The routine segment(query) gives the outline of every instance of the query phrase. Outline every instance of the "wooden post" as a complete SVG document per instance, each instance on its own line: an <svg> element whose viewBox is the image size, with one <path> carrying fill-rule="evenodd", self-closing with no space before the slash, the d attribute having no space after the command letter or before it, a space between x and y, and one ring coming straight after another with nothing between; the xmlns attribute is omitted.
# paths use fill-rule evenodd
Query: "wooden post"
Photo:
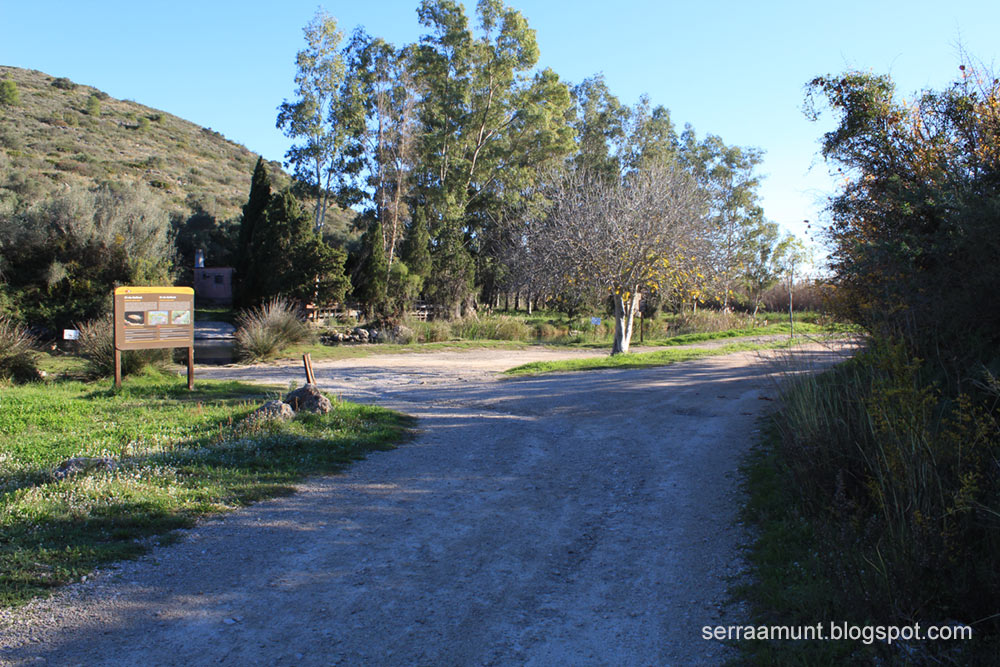
<svg viewBox="0 0 1000 667"><path fill-rule="evenodd" d="M116 389L120 389L122 385L122 367L121 369L122 354L120 350L115 346L114 353L114 380Z"/></svg>
<svg viewBox="0 0 1000 667"><path fill-rule="evenodd" d="M188 347L187 360L187 387L189 391L193 391L194 367L194 346Z"/></svg>
<svg viewBox="0 0 1000 667"><path fill-rule="evenodd" d="M310 384L316 384L316 382L312 367L311 360L311 355L307 353L303 355L303 361L306 377L306 382Z"/></svg>

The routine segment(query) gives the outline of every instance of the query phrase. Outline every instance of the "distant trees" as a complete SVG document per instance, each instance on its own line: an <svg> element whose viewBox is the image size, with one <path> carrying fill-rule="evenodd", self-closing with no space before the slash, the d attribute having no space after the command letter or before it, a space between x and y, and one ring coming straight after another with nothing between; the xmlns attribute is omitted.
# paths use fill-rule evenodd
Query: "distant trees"
<svg viewBox="0 0 1000 667"><path fill-rule="evenodd" d="M668 110L643 98L633 106L622 105L599 75L570 88L553 70L538 70L538 43L524 16L499 0L479 0L475 12L475 30L461 5L453 0L420 0L416 14L426 33L414 44L395 46L358 28L344 46L334 20L320 11L305 29L307 45L297 56L296 101L281 104L277 125L301 142L288 153L289 163L319 197L315 216L318 225L329 197L356 211L355 230L363 233L349 260L354 295L372 316L394 317L419 295L453 318L474 311L478 302L496 306L502 293L525 291L578 313L590 308L603 289L620 289L631 300L635 290L610 280L599 290L592 283L571 285L538 265L537 248L527 246L529 219L536 227L552 209L551 192L569 187L562 177L550 183L551 174L573 172L594 187L602 181L615 198L653 173L674 188L682 177L704 194L710 225L678 245L657 248L670 255L670 280L659 282L667 303L715 300L729 308L737 292L744 297L753 258L767 225L757 199L761 151L725 145L717 136L698 141L690 127L679 137ZM630 304L621 303L624 348Z"/></svg>

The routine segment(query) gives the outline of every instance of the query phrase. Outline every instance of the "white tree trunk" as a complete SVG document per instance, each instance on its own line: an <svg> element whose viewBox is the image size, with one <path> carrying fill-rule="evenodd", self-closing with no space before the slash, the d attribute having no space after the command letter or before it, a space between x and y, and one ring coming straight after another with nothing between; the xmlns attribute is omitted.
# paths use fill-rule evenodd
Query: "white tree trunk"
<svg viewBox="0 0 1000 667"><path fill-rule="evenodd" d="M628 353L633 328L635 312L638 308L641 295L636 289L626 301L621 295L614 295L615 319L615 330L612 355Z"/></svg>

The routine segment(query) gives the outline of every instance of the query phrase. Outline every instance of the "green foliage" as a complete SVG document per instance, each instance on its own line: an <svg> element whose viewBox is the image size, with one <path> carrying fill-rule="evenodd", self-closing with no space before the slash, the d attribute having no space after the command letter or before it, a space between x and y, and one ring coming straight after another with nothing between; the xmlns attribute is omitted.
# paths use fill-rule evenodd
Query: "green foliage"
<svg viewBox="0 0 1000 667"><path fill-rule="evenodd" d="M58 77L53 80L51 84L53 87L64 90L74 90L78 85L66 77Z"/></svg>
<svg viewBox="0 0 1000 667"><path fill-rule="evenodd" d="M856 72L817 78L811 84L812 99L824 100L837 116L838 127L823 137L823 155L849 175L843 190L831 202L832 227L829 232L839 302L847 315L880 336L902 336L924 358L955 359L960 365L982 354L990 355L1000 341L1000 309L983 302L983 295L1000 295L1000 243L995 224L1000 202L1000 84L992 73L963 65L961 78L942 92L925 91L910 105L898 100L890 77Z"/></svg>
<svg viewBox="0 0 1000 667"><path fill-rule="evenodd" d="M362 246L365 257L358 278L360 283L353 294L366 305L368 317L384 317L389 314L389 299L387 291L389 277L388 264L384 247L383 227L379 221L375 220L362 238Z"/></svg>
<svg viewBox="0 0 1000 667"><path fill-rule="evenodd" d="M85 113L90 116L97 117L101 115L101 103L100 98L95 94L88 97L85 108Z"/></svg>
<svg viewBox="0 0 1000 667"><path fill-rule="evenodd" d="M8 78L4 78L0 83L0 106L17 106L20 101L20 94L16 82Z"/></svg>
<svg viewBox="0 0 1000 667"><path fill-rule="evenodd" d="M786 490L790 511L804 518L813 536L816 575L832 582L820 604L832 621L849 614L859 622L898 625L951 621L975 625L976 644L957 647L930 643L915 648L923 664L946 658L956 664L987 664L994 653L998 626L994 605L1000 590L1000 577L991 563L1000 543L1000 480L995 472L1000 461L1000 427L997 384L991 375L983 375L979 391L947 398L928 380L931 369L911 356L903 345L878 341L853 360L821 376L800 380L787 392L777 422L782 436L774 451L784 464L779 482ZM780 623L811 623L824 619L796 615L789 607L776 610L786 616ZM885 647L883 658L891 662L901 657Z"/></svg>
<svg viewBox="0 0 1000 667"><path fill-rule="evenodd" d="M291 345L313 341L315 337L307 324L303 322L293 304L286 299L275 297L260 306L243 311L237 317L236 348L241 359L248 362L264 360L272 357Z"/></svg>
<svg viewBox="0 0 1000 667"><path fill-rule="evenodd" d="M314 189L317 201L314 216L314 225L320 229L324 226L327 205L337 174L337 162L344 139L342 126L337 117L341 88L345 75L344 59L338 48L342 38L335 19L319 9L313 19L303 30L307 47L297 53L295 82L298 99L294 102L284 101L280 106L276 124L289 138L303 142L291 147L286 154L287 161L295 168L295 178Z"/></svg>
<svg viewBox="0 0 1000 667"><path fill-rule="evenodd" d="M0 382L12 381L18 383L34 381L40 379L37 358L34 348L35 341L27 329L13 320L10 316L0 313Z"/></svg>
<svg viewBox="0 0 1000 667"><path fill-rule="evenodd" d="M239 281L238 302L248 307L279 295L304 303L311 302L328 303L343 300L349 281L344 274L344 252L326 243L316 231L308 214L304 213L290 190L286 189L274 195L270 193L270 184L264 163L260 159L255 170L249 197L240 226L236 259L237 277Z"/></svg>
<svg viewBox="0 0 1000 667"><path fill-rule="evenodd" d="M0 217L0 247L17 249L17 253L5 253L4 273L10 293L26 321L47 326L55 330L68 327L71 323L95 318L108 310L112 288L122 284L170 284L170 258L173 253L168 235L169 225L156 197L139 186L123 187L106 186L93 191L71 188L16 214Z"/></svg>

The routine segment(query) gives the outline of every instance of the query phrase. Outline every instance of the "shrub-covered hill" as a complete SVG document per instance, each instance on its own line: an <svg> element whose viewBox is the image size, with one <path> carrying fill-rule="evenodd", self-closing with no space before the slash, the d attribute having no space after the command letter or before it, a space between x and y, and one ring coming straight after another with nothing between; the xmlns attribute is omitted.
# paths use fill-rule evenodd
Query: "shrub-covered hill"
<svg viewBox="0 0 1000 667"><path fill-rule="evenodd" d="M235 218L246 201L257 156L243 146L229 140L217 132L133 101L114 99L98 89L33 70L0 66L0 81L11 80L18 90L15 104L0 104L0 213L27 206L68 184L89 187L103 182L140 183L160 193L172 217L187 217L200 211L220 220ZM271 162L268 169L278 188L290 182L279 162ZM345 211L334 211L331 227L342 228L351 216Z"/></svg>
<svg viewBox="0 0 1000 667"><path fill-rule="evenodd" d="M109 307L110 289L117 284L190 284L196 249L203 249L211 265L233 265L242 205L246 204L257 156L213 131L135 102L114 99L95 88L30 70L0 66L0 313L49 332L101 316ZM349 227L353 211L329 210L324 233L336 246L351 242L358 236ZM278 190L292 181L277 162L268 167L272 189Z"/></svg>
<svg viewBox="0 0 1000 667"><path fill-rule="evenodd" d="M132 101L114 99L95 88L32 70L0 66L0 78L15 82L18 102L0 107L0 197L5 208L39 199L64 184L87 185L104 181L141 182L161 192L175 213L202 210L220 219L235 216L246 199L256 156L244 147L224 138L221 134ZM272 164L271 173L281 174L280 164Z"/></svg>

